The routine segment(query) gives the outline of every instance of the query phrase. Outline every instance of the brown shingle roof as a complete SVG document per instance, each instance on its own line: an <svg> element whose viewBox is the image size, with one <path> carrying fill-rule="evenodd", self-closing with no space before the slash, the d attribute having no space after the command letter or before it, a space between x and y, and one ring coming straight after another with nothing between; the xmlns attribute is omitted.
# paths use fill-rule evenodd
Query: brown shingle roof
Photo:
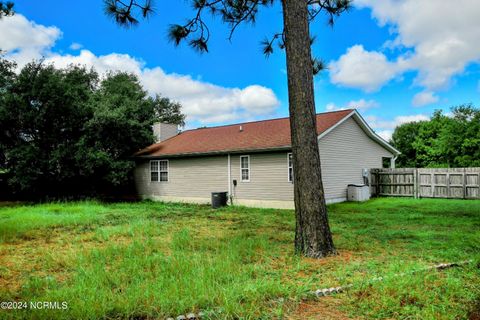
<svg viewBox="0 0 480 320"><path fill-rule="evenodd" d="M289 118L276 119L243 123L239 124L197 129L184 131L178 135L159 143L154 144L136 153L135 156L150 156L154 157L165 156L222 153L240 151L249 151L288 148L291 146ZM339 111L317 114L317 133L321 134L336 124L354 110L343 110Z"/></svg>

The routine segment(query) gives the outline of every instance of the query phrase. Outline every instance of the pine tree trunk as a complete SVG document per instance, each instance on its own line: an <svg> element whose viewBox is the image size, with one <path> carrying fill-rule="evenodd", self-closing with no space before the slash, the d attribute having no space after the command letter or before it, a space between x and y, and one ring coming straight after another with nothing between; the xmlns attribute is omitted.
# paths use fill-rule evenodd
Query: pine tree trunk
<svg viewBox="0 0 480 320"><path fill-rule="evenodd" d="M317 138L313 82L313 71L311 59L311 55L307 0L282 0L284 23L287 65L291 137L294 169L294 195L296 220L295 251L308 257L319 258L335 254L335 250L329 226L322 182L319 150Z"/></svg>

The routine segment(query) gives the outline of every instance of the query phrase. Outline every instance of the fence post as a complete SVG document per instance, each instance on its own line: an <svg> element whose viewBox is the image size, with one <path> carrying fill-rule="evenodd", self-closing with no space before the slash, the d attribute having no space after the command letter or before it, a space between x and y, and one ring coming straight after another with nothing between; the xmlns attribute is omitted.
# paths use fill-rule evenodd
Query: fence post
<svg viewBox="0 0 480 320"><path fill-rule="evenodd" d="M379 172L381 171L377 170L376 171L376 195L379 196L380 194L380 176Z"/></svg>
<svg viewBox="0 0 480 320"><path fill-rule="evenodd" d="M431 174L430 172L431 189L431 197L434 198L435 198L435 175L432 170Z"/></svg>
<svg viewBox="0 0 480 320"><path fill-rule="evenodd" d="M413 173L413 180L414 184L413 188L414 198L417 199L418 197L418 178L417 176L418 172L417 168L414 168Z"/></svg>
<svg viewBox="0 0 480 320"><path fill-rule="evenodd" d="M450 173L447 169L446 178L446 197L449 198L451 197L450 179Z"/></svg>
<svg viewBox="0 0 480 320"><path fill-rule="evenodd" d="M373 169L370 169L370 184L372 196L375 197L377 195L376 184L375 169L371 168Z"/></svg>
<svg viewBox="0 0 480 320"><path fill-rule="evenodd" d="M379 188L378 190L379 184L379 176L378 174L379 170L377 169L373 169L372 174L371 172L373 179L374 177L374 182L372 184L374 191L375 197L378 197L379 195Z"/></svg>

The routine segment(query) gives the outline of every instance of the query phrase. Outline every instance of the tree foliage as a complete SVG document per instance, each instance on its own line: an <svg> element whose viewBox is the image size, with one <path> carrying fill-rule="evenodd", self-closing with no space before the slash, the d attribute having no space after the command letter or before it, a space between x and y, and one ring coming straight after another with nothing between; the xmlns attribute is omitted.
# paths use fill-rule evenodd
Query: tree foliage
<svg viewBox="0 0 480 320"><path fill-rule="evenodd" d="M397 167L417 167L417 154L412 142L415 140L418 135L420 126L420 122L413 122L409 123L406 123L396 127L390 142L398 150L402 153L397 157L396 162Z"/></svg>
<svg viewBox="0 0 480 320"><path fill-rule="evenodd" d="M109 193L113 190L128 185L131 179L131 171L134 165L129 157L135 152L154 141L151 125L160 120L182 124L185 118L180 112L180 105L160 97L150 98L140 84L136 76L125 73L109 73L101 81L95 71L78 66L59 69L41 62L33 62L25 66L17 75L13 72L15 65L5 60L0 60L0 142L3 168L8 174L8 182L12 190L19 194L30 197L63 197L95 195L99 193ZM167 117L172 111L172 118Z"/></svg>
<svg viewBox="0 0 480 320"><path fill-rule="evenodd" d="M170 100L170 99L157 94L153 100L154 106L154 110L156 119L161 122L177 124L182 127L185 126L185 121L186 117L181 111L182 107L180 103Z"/></svg>
<svg viewBox="0 0 480 320"><path fill-rule="evenodd" d="M414 122L401 125L396 128L392 136L392 144L402 153L398 158L396 163L398 167L480 167L480 110L469 103L452 108L452 115L448 116L439 110L434 113L429 121Z"/></svg>
<svg viewBox="0 0 480 320"><path fill-rule="evenodd" d="M205 20L205 14L220 17L231 29L227 39L231 40L236 29L243 23L254 24L260 8L273 6L275 0L191 0L191 5L195 14L184 23L180 24L173 24L169 27L168 36L171 42L176 46L186 41L190 47L199 52L208 52L208 44L211 32ZM140 17L149 18L154 12L154 5L152 0L104 0L105 13L111 17L120 25L127 28L137 25ZM309 21L313 21L322 11L328 14L328 25L333 25L336 17L351 7L352 0L307 0ZM275 43L281 49L285 49L285 30L264 39L261 43L263 53L268 57L274 52ZM320 59L312 57L312 66L315 75L325 68L324 62ZM312 42L316 39L312 36Z"/></svg>
<svg viewBox="0 0 480 320"><path fill-rule="evenodd" d="M0 19L4 16L10 16L14 15L14 3L10 1L5 2L1 1L0 2Z"/></svg>

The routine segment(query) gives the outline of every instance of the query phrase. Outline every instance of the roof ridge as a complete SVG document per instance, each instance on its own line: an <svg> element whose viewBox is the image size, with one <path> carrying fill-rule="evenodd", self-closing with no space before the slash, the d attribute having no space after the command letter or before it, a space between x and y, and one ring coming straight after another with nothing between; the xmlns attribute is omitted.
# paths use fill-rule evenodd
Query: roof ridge
<svg viewBox="0 0 480 320"><path fill-rule="evenodd" d="M215 126L207 127L203 127L191 129L186 130L181 132L182 133L192 131L217 128L232 126L235 126L254 123L265 122L289 119L289 116L285 116L287 117L275 118L271 119L257 120L244 122L229 124ZM353 108L349 108L349 109L336 110L317 113L315 114L316 116L325 114L341 112L349 111L351 112L355 110L357 110Z"/></svg>
<svg viewBox="0 0 480 320"><path fill-rule="evenodd" d="M187 130L166 140L155 143L137 152L135 156L144 155L179 154L185 151L205 152L215 150L230 150L231 147L238 148L268 148L288 145L291 143L289 133L290 127L288 124L289 117L282 118L259 120L206 128L210 130L195 129ZM316 128L318 135L328 130L337 123L342 122L357 111L354 109L339 110L317 113L315 115L318 119ZM251 134L239 136L236 132L240 131L234 129L245 125L253 128L245 130ZM217 139L216 136L220 132L226 139ZM251 138L250 140L245 140L245 136Z"/></svg>

